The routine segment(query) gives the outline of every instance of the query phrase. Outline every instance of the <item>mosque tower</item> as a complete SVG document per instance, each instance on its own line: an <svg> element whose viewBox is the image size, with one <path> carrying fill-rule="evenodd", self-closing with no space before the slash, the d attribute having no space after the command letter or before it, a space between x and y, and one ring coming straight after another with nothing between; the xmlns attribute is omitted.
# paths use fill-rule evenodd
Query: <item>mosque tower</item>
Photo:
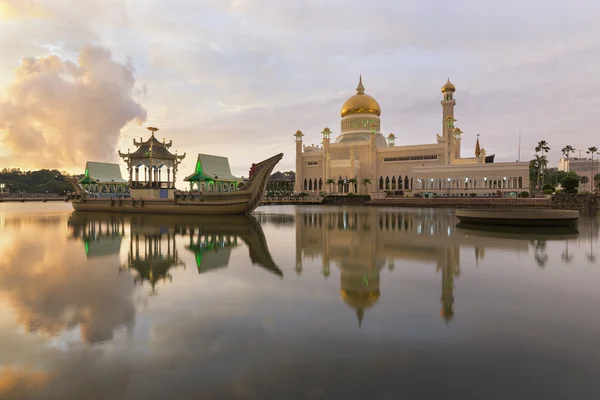
<svg viewBox="0 0 600 400"><path fill-rule="evenodd" d="M451 164L451 160L454 158L460 158L460 140L461 130L455 127L456 120L454 116L454 108L456 103L454 99L455 86L452 84L448 78L447 82L441 89L443 97L441 102L443 115L442 116L442 139L446 145L445 159L447 164Z"/></svg>

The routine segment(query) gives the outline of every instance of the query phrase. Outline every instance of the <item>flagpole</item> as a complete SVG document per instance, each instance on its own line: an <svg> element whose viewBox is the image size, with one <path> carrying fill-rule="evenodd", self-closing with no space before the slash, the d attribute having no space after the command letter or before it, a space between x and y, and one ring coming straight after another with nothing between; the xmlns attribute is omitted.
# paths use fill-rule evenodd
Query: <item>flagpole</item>
<svg viewBox="0 0 600 400"><path fill-rule="evenodd" d="M518 162L522 161L520 160L521 152L521 132L519 132L519 139L518 156Z"/></svg>

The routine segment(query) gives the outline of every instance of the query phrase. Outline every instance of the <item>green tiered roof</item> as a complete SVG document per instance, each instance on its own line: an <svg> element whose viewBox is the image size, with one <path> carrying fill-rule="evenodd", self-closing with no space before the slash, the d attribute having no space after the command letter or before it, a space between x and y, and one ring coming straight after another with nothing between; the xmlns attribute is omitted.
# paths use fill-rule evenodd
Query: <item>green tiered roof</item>
<svg viewBox="0 0 600 400"><path fill-rule="evenodd" d="M239 182L241 179L232 175L231 172L229 163L227 158L225 157L203 154L198 154L198 157L195 172L184 179L184 181L195 182L210 181L233 182Z"/></svg>
<svg viewBox="0 0 600 400"><path fill-rule="evenodd" d="M77 182L80 184L89 184L93 183L104 184L116 184L120 183L125 184L129 182L122 178L121 171L119 165L114 163L93 162L87 161L84 177Z"/></svg>

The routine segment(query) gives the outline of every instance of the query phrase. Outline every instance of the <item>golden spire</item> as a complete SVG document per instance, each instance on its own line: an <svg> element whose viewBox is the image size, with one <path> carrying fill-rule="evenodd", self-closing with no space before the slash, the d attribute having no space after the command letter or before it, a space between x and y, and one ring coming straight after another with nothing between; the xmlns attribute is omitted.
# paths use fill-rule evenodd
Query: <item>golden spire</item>
<svg viewBox="0 0 600 400"><path fill-rule="evenodd" d="M479 140L479 134L477 134L477 138L475 150L475 154L477 158L479 158L481 154L481 150Z"/></svg>
<svg viewBox="0 0 600 400"><path fill-rule="evenodd" d="M362 82L362 73L359 78L359 82L357 87L356 90L357 94L364 94L365 90L365 89Z"/></svg>

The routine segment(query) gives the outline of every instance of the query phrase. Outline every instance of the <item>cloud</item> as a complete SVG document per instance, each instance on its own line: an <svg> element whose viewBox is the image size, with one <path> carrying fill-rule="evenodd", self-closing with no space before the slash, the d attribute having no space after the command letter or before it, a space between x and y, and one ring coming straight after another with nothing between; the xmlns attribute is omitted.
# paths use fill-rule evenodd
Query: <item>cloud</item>
<svg viewBox="0 0 600 400"><path fill-rule="evenodd" d="M471 154L478 132L486 149L502 161L514 161L519 130L523 133L523 154L530 152L536 141L544 139L552 143L551 161L557 159L566 139L560 132L574 132L567 140L577 148L588 147L594 142L591 132L599 99L594 65L600 60L599 49L592 39L600 35L600 26L594 21L600 10L598 1L581 0L576 8L559 1L511 0L496 4L467 0L450 3L439 0L377 1L366 10L364 1L355 0L287 2L268 0L180 0L166 1L124 0L104 1L84 0L14 1L0 0L10 12L0 24L0 48L4 56L0 63L8 71L23 57L55 54L69 61L85 46L95 44L111 50L117 60L131 59L136 68L135 79L148 89L144 104L151 124L157 126L181 153L209 152L230 156L236 175L246 174L249 164L273 154L263 143L277 144L286 155L280 167L284 169L294 168L293 132L302 128L309 143L320 142L320 130L326 125L339 133L339 108L347 96L352 95L359 72L364 75L367 92L377 98L382 107L382 127L398 136L397 145L431 143L440 129L439 89L449 74L457 88L457 116L464 133L464 154ZM125 125L117 145L125 152L132 139L146 132ZM181 165L183 171L193 170L193 156ZM25 139L36 132L23 129ZM15 157L6 161L23 166ZM0 68L0 86L5 79Z"/></svg>
<svg viewBox="0 0 600 400"><path fill-rule="evenodd" d="M85 261L84 241L56 240L56 235L67 236L65 219L39 219L22 221L15 217L6 221L7 230L1 234L4 240L0 243L3 256L0 266L0 292L8 301L15 313L17 322L26 332L52 337L78 328L83 342L96 343L112 339L114 330L123 327L132 328L135 311L132 297L135 289L133 279L127 274L119 274L120 260L118 256ZM89 266L85 268L78 268L83 263ZM49 228L48 224L56 225Z"/></svg>
<svg viewBox="0 0 600 400"><path fill-rule="evenodd" d="M9 87L7 98L0 103L0 131L4 131L3 142L12 154L4 163L15 163L40 168L67 168L80 167L87 160L114 160L120 130L131 121L144 121L147 113L133 97L135 81L131 67L114 62L109 51L100 47L87 46L80 51L77 64L56 56L24 59L20 67L15 71L16 79Z"/></svg>

